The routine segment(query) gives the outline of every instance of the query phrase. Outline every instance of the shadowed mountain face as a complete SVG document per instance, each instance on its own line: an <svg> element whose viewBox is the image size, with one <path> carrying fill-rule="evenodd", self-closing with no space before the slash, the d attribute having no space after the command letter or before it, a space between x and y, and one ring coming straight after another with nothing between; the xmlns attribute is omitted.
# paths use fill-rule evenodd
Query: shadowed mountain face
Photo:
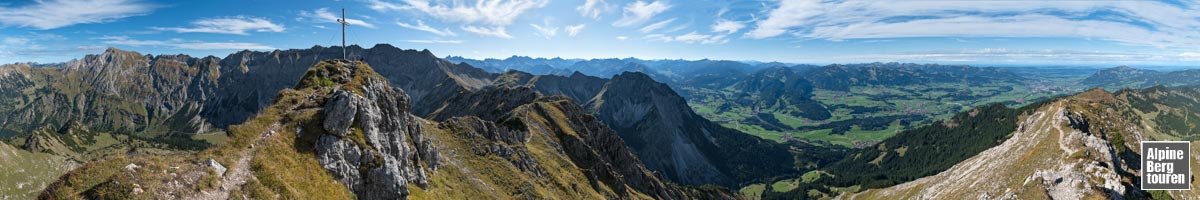
<svg viewBox="0 0 1200 200"><path fill-rule="evenodd" d="M748 180L769 177L770 174L781 174L792 173L793 158L786 151L782 151L783 145L755 137L720 126L697 115L687 105L685 100L664 84L655 82L644 74L627 72L616 76L587 104L598 116L621 134L649 165L663 170L667 176L685 183L694 184L707 182L714 183L737 183Z"/></svg>
<svg viewBox="0 0 1200 200"><path fill-rule="evenodd" d="M0 88L5 88L0 96L0 115L4 116L0 123L5 137L21 133L27 133L36 128L49 127L56 129L66 128L78 124L98 131L139 132L151 136L203 132L211 126L205 118L195 117L204 111L204 102L217 94L216 85L221 73L217 57L194 58L184 55L170 55L150 56L110 48L101 54L88 56L64 64L63 68L32 68L27 65L0 65Z"/></svg>
<svg viewBox="0 0 1200 200"><path fill-rule="evenodd" d="M771 177L792 171L793 160L786 147L718 126L693 113L682 98L668 87L640 73L624 73L610 80L576 73L569 76L535 76L515 71L503 74L492 74L465 64L453 64L438 58L428 51L402 50L384 43L368 49L350 46L347 50L351 57L368 64L392 86L403 90L410 98L411 114L441 121L464 116L477 116L488 121L503 120L506 112L544 95L562 95L577 104L585 104L582 111L602 117L597 119L614 128L624 140L638 142L630 149L643 160L654 160L648 167L675 181L693 185L712 183L732 185L748 180ZM221 128L244 122L280 97L278 93L301 82L308 67L322 60L340 57L340 48L313 47L309 49L280 50L269 52L241 51L225 57L191 58L183 55L150 57L115 49L68 64L66 68L32 68L28 66L5 66L1 78L15 80L1 85L21 92L0 95L4 100L0 111L29 120L8 120L3 122L9 133L16 134L35 126L61 126L72 120L83 119L83 126L107 128L137 133L193 133L210 126ZM55 112L78 105L83 108ZM622 62L622 66L637 68L641 67ZM738 152L760 152L744 155Z"/></svg>

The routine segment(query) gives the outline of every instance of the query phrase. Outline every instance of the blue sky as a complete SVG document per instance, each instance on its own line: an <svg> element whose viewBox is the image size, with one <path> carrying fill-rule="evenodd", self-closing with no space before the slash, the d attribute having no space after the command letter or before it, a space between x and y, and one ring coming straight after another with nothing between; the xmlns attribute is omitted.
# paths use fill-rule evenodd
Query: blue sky
<svg viewBox="0 0 1200 200"><path fill-rule="evenodd" d="M377 0L305 1L247 0L163 1L145 0L20 0L0 2L0 63L27 62L62 62L113 47L153 54L225 55L242 49L269 50L338 45L340 29L334 19L344 7L352 24L347 30L348 43L369 46L378 43L389 43L402 48L429 49L440 56L453 55L474 58L502 58L514 55L541 57L586 58L709 59L772 61L819 64L870 62L906 62L992 65L1087 65L1091 66L1140 65L1194 66L1200 59L1200 4L1196 1L818 1L801 0L761 1L693 0Z"/></svg>

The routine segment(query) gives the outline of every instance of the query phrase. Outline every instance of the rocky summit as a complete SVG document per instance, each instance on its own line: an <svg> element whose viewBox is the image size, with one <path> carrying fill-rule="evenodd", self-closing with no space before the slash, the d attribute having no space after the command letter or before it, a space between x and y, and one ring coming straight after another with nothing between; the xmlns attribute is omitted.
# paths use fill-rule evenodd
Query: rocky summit
<svg viewBox="0 0 1200 200"><path fill-rule="evenodd" d="M684 187L671 184L646 168L613 130L565 96L502 95L498 102L523 102L506 111L488 117L464 116L448 117L441 123L413 116L411 99L403 90L394 87L365 63L331 59L314 65L294 88L282 90L273 104L245 123L228 128L233 141L190 156L163 157L145 156L131 158L117 157L91 162L73 171L48 187L40 197L50 199L73 198L127 199L132 198L182 199L267 198L298 199L406 199L459 199L484 196L506 199L732 199L737 197L722 189ZM506 89L495 92L524 94L523 89Z"/></svg>

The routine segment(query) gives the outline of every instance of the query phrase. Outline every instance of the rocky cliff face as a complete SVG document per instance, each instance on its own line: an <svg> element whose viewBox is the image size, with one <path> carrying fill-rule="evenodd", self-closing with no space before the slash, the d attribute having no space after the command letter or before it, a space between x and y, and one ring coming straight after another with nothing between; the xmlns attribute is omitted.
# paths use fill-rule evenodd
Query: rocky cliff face
<svg viewBox="0 0 1200 200"><path fill-rule="evenodd" d="M428 174L437 169L438 151L427 137L423 136L421 128L414 117L409 114L411 106L407 95L400 90L390 87L383 78L370 72L369 68L346 62L324 62L309 70L305 79L317 81L307 83L347 85L349 90L336 90L324 105L325 116L323 126L325 133L321 135L313 148L320 164L339 181L343 183L361 199L397 199L409 195L408 185L413 184L423 188L428 186ZM306 85L302 83L301 88L310 87L318 87L318 85Z"/></svg>
<svg viewBox="0 0 1200 200"><path fill-rule="evenodd" d="M613 77L596 96L588 102L588 108L620 134L634 151L653 169L661 170L668 177L686 184L720 183L728 184L785 173L792 169L793 159L783 146L770 141L766 141L737 131L722 127L697 115L687 105L685 100L664 84L656 82L644 74L627 72Z"/></svg>
<svg viewBox="0 0 1200 200"><path fill-rule="evenodd" d="M3 127L16 132L28 132L33 129L48 126L54 129L77 122L104 131L144 132L151 135L205 132L211 126L205 119L197 116L204 110L202 103L215 93L215 81L219 75L216 57L196 58L183 55L170 55L150 56L110 48L101 54L88 56L66 63L63 68L44 68L30 69L25 66L2 66L10 73L4 78L13 80L0 85L14 90L6 90L0 113L4 113Z"/></svg>

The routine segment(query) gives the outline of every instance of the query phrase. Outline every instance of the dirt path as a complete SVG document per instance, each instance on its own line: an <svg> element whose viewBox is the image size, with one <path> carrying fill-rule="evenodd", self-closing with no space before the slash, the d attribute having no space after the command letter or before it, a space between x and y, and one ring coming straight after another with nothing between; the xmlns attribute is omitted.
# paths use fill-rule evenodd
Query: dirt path
<svg viewBox="0 0 1200 200"><path fill-rule="evenodd" d="M184 199L206 200L229 199L230 191L236 188L240 188L249 180L254 178L250 166L250 160L254 157L256 150L255 146L261 146L260 143L281 129L281 125L277 122L270 126L266 132L260 135L249 147L244 149L238 153L238 158L236 162L225 174L221 182L221 185L217 188L210 189L196 193L196 196L189 197Z"/></svg>

